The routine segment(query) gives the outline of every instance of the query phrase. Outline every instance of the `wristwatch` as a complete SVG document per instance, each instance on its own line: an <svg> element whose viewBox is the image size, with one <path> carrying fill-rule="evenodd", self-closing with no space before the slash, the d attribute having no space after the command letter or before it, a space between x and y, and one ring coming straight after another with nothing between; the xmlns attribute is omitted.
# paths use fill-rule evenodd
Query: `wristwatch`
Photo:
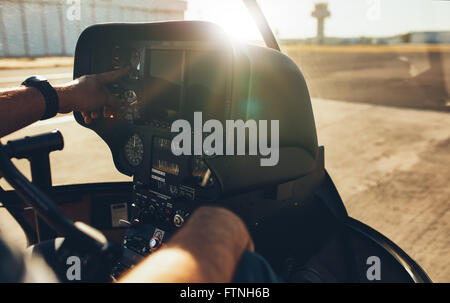
<svg viewBox="0 0 450 303"><path fill-rule="evenodd" d="M27 87L32 87L38 89L44 97L46 105L46 108L41 120L45 120L54 117L58 113L59 109L59 100L58 95L55 89L51 85L45 77L39 76L33 76L26 79L22 84Z"/></svg>

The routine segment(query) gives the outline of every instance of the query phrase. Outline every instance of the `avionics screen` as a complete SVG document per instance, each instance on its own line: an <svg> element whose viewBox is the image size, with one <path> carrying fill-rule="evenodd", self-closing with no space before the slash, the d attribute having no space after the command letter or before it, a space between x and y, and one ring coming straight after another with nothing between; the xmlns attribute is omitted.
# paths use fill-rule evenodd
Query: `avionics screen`
<svg viewBox="0 0 450 303"><path fill-rule="evenodd" d="M225 112L226 93L229 65L225 56L217 51L189 50L166 50L148 49L146 53L145 84L141 107L145 117L150 117L170 121L177 119L193 120L193 112L199 111L203 112L203 119L223 119Z"/></svg>

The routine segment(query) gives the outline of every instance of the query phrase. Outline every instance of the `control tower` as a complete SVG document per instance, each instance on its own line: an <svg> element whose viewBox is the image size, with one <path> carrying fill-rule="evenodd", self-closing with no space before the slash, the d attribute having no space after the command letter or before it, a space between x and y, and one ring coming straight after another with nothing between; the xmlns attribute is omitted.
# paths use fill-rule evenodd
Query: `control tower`
<svg viewBox="0 0 450 303"><path fill-rule="evenodd" d="M317 35L316 39L318 44L323 44L324 40L324 31L325 19L331 16L330 12L328 9L328 4L326 3L316 3L315 5L315 9L312 13L311 16L315 18L317 18Z"/></svg>

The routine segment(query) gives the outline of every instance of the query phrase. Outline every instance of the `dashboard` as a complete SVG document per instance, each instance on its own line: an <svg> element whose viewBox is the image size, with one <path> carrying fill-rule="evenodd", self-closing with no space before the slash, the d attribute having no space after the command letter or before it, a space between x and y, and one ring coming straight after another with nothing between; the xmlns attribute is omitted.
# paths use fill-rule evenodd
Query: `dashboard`
<svg viewBox="0 0 450 303"><path fill-rule="evenodd" d="M171 151L171 143L175 134L171 132L171 123L182 118L193 125L194 112L201 112L204 119L226 119L230 108L231 57L221 50L218 45L203 43L193 43L178 41L132 41L121 44L114 44L99 51L94 56L94 72L106 71L119 69L129 65L131 69L127 76L114 83L109 84L109 91L120 100L120 106L110 118L130 133L122 139L121 148L115 146L116 166L125 173L136 176L136 183L151 185L152 189L171 196L179 196L194 200L195 196L195 189L188 186L178 186L179 183L195 183L212 184L214 180L202 158L175 157ZM151 159L146 159L145 154L151 155Z"/></svg>
<svg viewBox="0 0 450 303"><path fill-rule="evenodd" d="M119 122L130 131L124 139L121 147L116 151L119 155L119 166L124 168L134 176L133 199L130 220L131 227L124 240L124 246L130 256L135 253L143 256L157 249L174 231L183 226L198 203L214 199L217 186L215 178L202 157L175 156L171 149L174 133L171 132L171 123L180 119L188 121L193 125L194 112L202 112L203 118L225 120L229 106L230 94L231 58L214 44L176 41L131 41L124 44L109 45L109 52L104 48L94 55L94 71L118 70L128 65L132 68L127 75L115 83L109 84L108 90L120 100L120 106L108 119Z"/></svg>
<svg viewBox="0 0 450 303"><path fill-rule="evenodd" d="M99 73L120 69L130 65L129 73L117 82L108 84L108 90L120 100L120 104L110 116L99 119L91 125L83 125L93 129L103 138L110 148L118 170L133 177L132 201L127 220L122 223L129 227L123 241L124 257L114 270L114 276L119 276L121 272L132 266L141 258L153 252L166 242L175 231L183 226L193 211L201 204L217 199L220 189L217 181L202 156L174 155L171 150L172 140L176 133L171 132L171 123L182 118L193 125L194 112L201 112L204 120L213 119L224 120L229 118L231 105L232 54L220 43L212 41L184 41L185 37L169 39L144 39L145 35L133 38L126 35L107 38L102 43L91 41L96 45L92 48L85 43L86 50L77 49L76 67L84 66L77 59L86 62L85 68L74 72L82 74Z"/></svg>

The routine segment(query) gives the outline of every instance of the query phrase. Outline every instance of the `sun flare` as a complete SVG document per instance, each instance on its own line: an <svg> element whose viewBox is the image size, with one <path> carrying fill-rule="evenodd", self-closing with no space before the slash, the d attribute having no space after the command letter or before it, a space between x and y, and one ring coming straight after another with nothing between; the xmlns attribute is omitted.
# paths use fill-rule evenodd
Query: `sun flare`
<svg viewBox="0 0 450 303"><path fill-rule="evenodd" d="M255 40L260 40L260 34L252 18L241 1L234 0L221 2L215 1L206 2L201 0L191 0L186 15L186 19L191 20L200 20L212 22L222 27L227 34L234 39L242 41Z"/></svg>

